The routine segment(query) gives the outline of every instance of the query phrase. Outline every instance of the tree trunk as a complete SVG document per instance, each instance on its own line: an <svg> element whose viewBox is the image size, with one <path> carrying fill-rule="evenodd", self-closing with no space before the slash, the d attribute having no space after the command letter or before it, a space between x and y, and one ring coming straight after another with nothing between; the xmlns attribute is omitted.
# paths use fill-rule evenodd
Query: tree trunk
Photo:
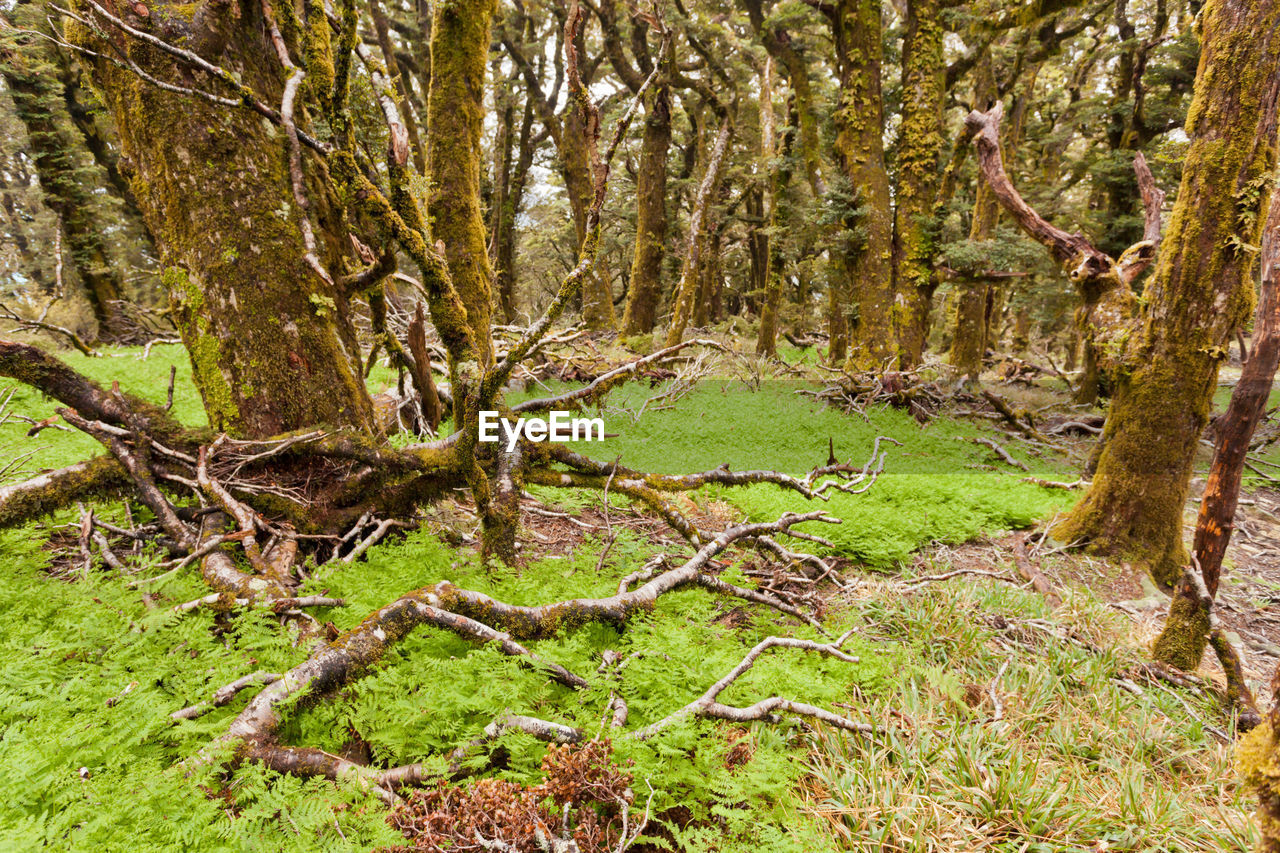
<svg viewBox="0 0 1280 853"><path fill-rule="evenodd" d="M503 157L501 186L505 189L501 194L495 192L495 203L501 204L493 213L493 259L496 291L504 322L513 323L516 319L517 304L515 289L516 242L516 219L522 205L525 185L535 151L533 128L534 111L531 99L526 97L518 137L513 143L515 150L515 164L511 165L511 151L504 152Z"/></svg>
<svg viewBox="0 0 1280 853"><path fill-rule="evenodd" d="M1262 280L1254 325L1252 351L1244 364L1225 413L1214 423L1217 436L1214 456L1201 500L1193 544L1193 564L1198 567L1207 597L1179 583L1164 629L1154 645L1155 658L1183 669L1195 670L1209 640L1209 613L1206 607L1217 593L1225 552L1232 534L1244 468L1252 436L1264 416L1280 358L1280 195L1275 195L1272 201L1262 241Z"/></svg>
<svg viewBox="0 0 1280 853"><path fill-rule="evenodd" d="M564 161L564 175L577 237L576 250L580 251L587 236L586 218L593 191L586 140L586 129L583 116L576 103L571 100L563 122L561 155ZM613 304L609 272L601 255L597 260L591 273L584 282L581 295L583 319L588 328L595 330L616 328L616 317Z"/></svg>
<svg viewBox="0 0 1280 853"><path fill-rule="evenodd" d="M953 337L949 360L958 378L965 383L976 383L980 375L985 348L984 341L985 314L990 286L985 280L965 276L956 283L956 311Z"/></svg>
<svg viewBox="0 0 1280 853"><path fill-rule="evenodd" d="M762 245L759 249L764 267L761 276L763 283L763 293L761 297L761 319L756 345L757 354L773 358L777 355L778 316L782 293L781 271L775 263L776 253L770 233L777 225L779 181L775 164L775 127L773 103L773 58L770 54L761 73L759 99L760 111L761 155L763 168L769 175L763 200L762 218L764 227L770 229L759 234Z"/></svg>
<svg viewBox="0 0 1280 853"><path fill-rule="evenodd" d="M672 310L672 318L666 339L666 346L672 346L680 342L693 314L693 304L701 290L699 278L700 260L706 249L707 218L712 214L709 209L717 194L722 169L732 134L733 123L727 111L722 120L718 135L710 150L705 174L699 188L690 217L685 259Z"/></svg>
<svg viewBox="0 0 1280 853"><path fill-rule="evenodd" d="M493 360L490 331L492 271L489 262L485 228L480 203L484 93L491 20L495 5L493 0L462 0L457 3L435 3L431 43L432 70L428 102L428 160L433 190L429 205L433 238L444 242L452 282L463 302L477 353L486 364Z"/></svg>
<svg viewBox="0 0 1280 853"><path fill-rule="evenodd" d="M376 37L388 74L395 84L397 101L410 143L410 151L415 165L421 174L426 172L416 115L410 96L409 82L400 69L390 37L388 20L379 0L369 0L369 9L374 25Z"/></svg>
<svg viewBox="0 0 1280 853"><path fill-rule="evenodd" d="M839 351L841 316L849 310L841 303L847 293L857 311L856 325L852 329L847 367L852 370L885 370L896 362L898 353L893 324L892 223L889 180L885 165L883 143L883 109L880 78L882 47L881 4L876 0L840 0L833 19L841 96L834 118L836 130L835 151L837 163L849 186L850 202L859 208L846 214L846 223L851 232L847 237L852 243L842 251L846 285L832 287L828 313L833 358Z"/></svg>
<svg viewBox="0 0 1280 853"><path fill-rule="evenodd" d="M692 323L695 327L704 328L719 318L719 304L722 288L723 270L721 258L724 221L713 211L709 211L707 228L700 260L698 295L693 308ZM725 194L725 186L721 184L721 195Z"/></svg>
<svg viewBox="0 0 1280 853"><path fill-rule="evenodd" d="M101 57L91 63L92 76L117 127L138 204L158 245L175 319L191 358L194 378L213 429L250 437L263 437L318 424L373 430L373 408L355 364L360 354L345 350L335 305L340 294L307 263L298 210L291 195L287 148L280 135L249 110L222 106L158 89ZM157 33L233 70L254 91L278 103L282 85L281 72L256 3L244 7L242 17L232 18L230 7L212 6L193 19L189 7L150 3L148 25ZM121 48L140 67L159 79L194 83L187 67L135 39L122 39ZM72 26L68 36L97 50L104 47L84 28Z"/></svg>
<svg viewBox="0 0 1280 853"><path fill-rule="evenodd" d="M943 27L939 19L939 0L908 0L903 49L903 105L898 152L899 169L894 220L893 271L897 278L896 322L900 365L904 369L917 366L923 358L932 298L936 283L933 271L933 211L939 183L938 161L945 144L942 121L945 92L945 64L943 60Z"/></svg>
<svg viewBox="0 0 1280 853"><path fill-rule="evenodd" d="M1260 835L1256 849L1260 853L1280 853L1280 666L1272 680L1273 705L1268 714L1263 717L1262 723L1246 735L1239 743L1236 754L1238 769L1246 784L1254 788L1259 800L1257 814Z"/></svg>
<svg viewBox="0 0 1280 853"><path fill-rule="evenodd" d="M636 234L629 289L622 326L625 335L638 335L651 333L656 325L658 305L661 297L661 276L668 225L666 208L667 160L672 137L670 86L665 79L658 79L647 95L647 109L636 180Z"/></svg>
<svg viewBox="0 0 1280 853"><path fill-rule="evenodd" d="M1253 293L1249 281L1250 255L1242 246L1257 245L1261 226L1260 205L1265 203L1276 158L1276 113L1280 90L1280 5L1274 0L1214 0L1204 11L1204 42L1186 130L1191 141L1185 160L1182 182L1155 273L1146 290L1149 299L1141 328L1130 338L1105 429L1104 446L1093 483L1085 497L1054 532L1063 541L1083 540L1100 552L1131 557L1147 565L1157 581L1174 585L1187 559L1181 536L1183 513L1195 450L1209 415L1220 362L1231 334L1247 318Z"/></svg>
<svg viewBox="0 0 1280 853"><path fill-rule="evenodd" d="M33 40L0 45L0 71L9 89L17 117L26 129L28 144L46 204L57 216L72 261L80 277L101 338L112 341L126 330L117 305L124 295L124 281L116 262L110 255L104 238L107 228L101 218L102 211L86 183L77 159L77 146L58 119L63 107L61 87L56 66L45 58L46 46ZM18 11L25 13L36 9L25 4Z"/></svg>

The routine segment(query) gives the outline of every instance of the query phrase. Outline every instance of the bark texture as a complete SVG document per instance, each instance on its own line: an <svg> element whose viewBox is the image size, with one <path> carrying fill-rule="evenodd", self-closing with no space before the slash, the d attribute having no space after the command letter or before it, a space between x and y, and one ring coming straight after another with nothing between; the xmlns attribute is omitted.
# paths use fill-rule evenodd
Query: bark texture
<svg viewBox="0 0 1280 853"><path fill-rule="evenodd" d="M481 139L485 111L484 90L491 21L495 5L494 0L461 0L434 5L431 46L432 69L428 103L428 161L433 189L428 211L432 220L432 236L443 242L453 285L462 299L478 356L487 364L494 359L490 334L492 271L489 261L485 227L480 202L482 152Z"/></svg>
<svg viewBox="0 0 1280 853"><path fill-rule="evenodd" d="M49 49L32 37L17 42L0 44L0 70L13 102L16 115L26 129L27 141L46 204L56 215L74 266L82 282L101 337L108 340L118 337L126 329L117 304L124 297L124 281L120 270L108 250L104 236L106 230L78 157L79 151L63 115L63 89L56 67L45 54ZM35 11L27 3L18 7L20 13Z"/></svg>
<svg viewBox="0 0 1280 853"><path fill-rule="evenodd" d="M909 0L907 10L902 59L903 87L902 119L898 156L899 168L893 231L893 271L896 278L895 326L901 368L918 366L922 358L929 326L929 314L936 282L933 270L934 241L933 216L939 181L938 162L945 144L942 121L945 92L945 64L943 60L944 29L939 18L939 0Z"/></svg>
<svg viewBox="0 0 1280 853"><path fill-rule="evenodd" d="M897 350L893 323L892 222L889 181L883 150L883 104L881 88L882 26L879 0L841 0L832 16L841 93L839 105L834 116L836 161L846 181L853 209L846 212L849 245L843 251L845 282L831 288L828 312L831 347L829 358L834 362L845 355L842 341L848 334L848 368L856 370L882 370L897 361ZM856 319L847 332L843 329L850 308L856 309Z"/></svg>
<svg viewBox="0 0 1280 853"><path fill-rule="evenodd" d="M137 202L162 254L163 278L212 428L248 437L268 436L316 424L372 429L373 408L350 351L344 349L336 288L307 264L299 211L293 202L287 147L278 131L247 109L233 109L155 87L131 72L101 58L91 62L92 76L115 122ZM257 4L242 7L210 2L192 15L189 6L150 4L146 27L164 41L186 43L190 50L239 74L246 87L279 104L283 76ZM118 48L149 75L181 85L207 85L207 79L170 55L134 38L122 38ZM75 23L67 31L72 40L102 51L98 35ZM337 253L342 242L331 237L326 242L329 256Z"/></svg>
<svg viewBox="0 0 1280 853"><path fill-rule="evenodd" d="M1201 501L1193 543L1193 566L1198 568L1207 596L1201 597L1185 583L1179 583L1163 630L1153 647L1156 659L1184 669L1195 669L1209 641L1211 603L1218 589L1223 559L1232 534L1244 468L1252 436L1264 416L1280 358L1280 197L1273 198L1264 232L1262 246L1262 282L1255 316L1252 351L1244 364L1225 413L1216 421L1215 453Z"/></svg>

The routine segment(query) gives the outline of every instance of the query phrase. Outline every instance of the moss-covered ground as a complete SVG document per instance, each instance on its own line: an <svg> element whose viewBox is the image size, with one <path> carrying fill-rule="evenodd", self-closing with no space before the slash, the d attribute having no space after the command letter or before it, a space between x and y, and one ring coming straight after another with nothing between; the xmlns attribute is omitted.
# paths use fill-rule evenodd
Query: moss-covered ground
<svg viewBox="0 0 1280 853"><path fill-rule="evenodd" d="M923 427L896 409L869 409L865 418L817 408L796 383L749 383L707 380L673 406L630 416L653 391L639 384L616 392L604 417L615 438L579 449L635 467L675 473L731 464L801 473L826 460L830 438L839 457L864 462L876 436L893 437L882 477L866 495L838 495L825 507L845 523L821 530L849 560L849 589L829 597L824 616L832 631L856 628L857 665L788 650L771 652L722 698L740 705L777 693L881 725L883 733L868 741L788 722L738 727L700 722L682 724L645 743L618 741L615 754L655 790L654 812L680 818L665 841L677 849L785 851L1183 851L1248 849L1250 802L1234 781L1229 751L1208 728L1231 729L1211 700L1125 678L1142 656L1125 619L1078 589L1057 613L1020 586L967 576L910 590L911 553L934 542L960 542L1050 517L1073 499L1069 492L1040 488L970 439L996 433L946 417ZM0 850L368 850L398 842L382 805L351 787L283 777L246 765L229 776L187 775L182 764L222 733L247 696L194 721L174 722L168 715L253 670L284 671L307 656L293 629L264 612L174 614L170 605L204 593L198 576L179 574L149 585L160 556L141 554L132 579L106 570L51 572L50 535L79 517L69 512L0 534ZM367 754L377 763L436 762L507 709L598 730L608 687L573 693L491 651L436 631L420 630L393 651L379 670L326 703L290 711L284 735L293 743ZM632 656L622 683L634 727L659 718L694 698L768 634L815 635L776 613L690 590L662 597L655 612L621 631L601 625L537 644L537 651L575 671L592 674L606 648ZM659 546L643 534L623 529L597 572L603 542L590 535L568 553L537 556L521 569L485 567L424 529L374 547L363 561L315 572L306 589L344 597L349 606L315 614L342 629L410 589L445 579L520 604L611 592ZM179 365L173 412L189 425L203 420L181 349L156 347L145 361L132 349L101 359L65 358L100 380L163 403L171 364ZM98 451L91 440L55 429L26 440L26 423L0 424L5 457L39 446L25 468L61 466ZM764 486L699 494L759 520L807 506L795 496ZM495 745L507 754L499 776L535 780L543 746L522 734L508 734ZM1031 456L1010 444L1036 477L1074 480L1071 464L1057 455ZM52 414L53 404L19 388L12 409L37 419ZM539 495L570 509L595 499L549 490ZM104 519L123 520L119 503L98 507ZM725 577L752 584L737 563ZM927 571L948 570L944 551Z"/></svg>

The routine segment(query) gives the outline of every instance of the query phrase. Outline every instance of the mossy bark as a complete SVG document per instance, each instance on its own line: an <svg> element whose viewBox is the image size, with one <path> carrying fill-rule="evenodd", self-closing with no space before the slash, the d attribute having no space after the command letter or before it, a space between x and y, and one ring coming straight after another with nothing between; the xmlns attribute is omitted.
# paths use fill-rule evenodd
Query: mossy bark
<svg viewBox="0 0 1280 853"><path fill-rule="evenodd" d="M881 4L876 0L841 0L832 17L840 84L840 101L834 116L836 135L834 147L838 166L848 183L854 209L847 212L848 242L842 258L847 285L832 287L828 313L833 355L838 349L840 314L849 308L840 304L847 291L857 318L851 326L847 367L853 370L883 370L895 364L898 355L893 318L895 299L892 269L892 218L889 181L884 159L881 78L882 39Z"/></svg>
<svg viewBox="0 0 1280 853"><path fill-rule="evenodd" d="M429 205L433 237L444 243L451 279L465 307L477 356L486 364L494 358L490 333L492 272L489 261L485 227L480 202L485 80L491 21L495 5L494 0L453 0L434 4L431 44L432 71L428 101L428 159L432 189Z"/></svg>
<svg viewBox="0 0 1280 853"><path fill-rule="evenodd" d="M773 103L773 58L771 54L760 75L760 110L761 156L764 168L769 174L763 201L763 222L770 230L762 233L763 246L759 249L763 264L763 294L761 298L760 325L756 345L756 354L776 358L776 344L778 332L778 317L782 294L782 281L775 243L770 234L777 224L779 188L782 183L775 167L775 127Z"/></svg>
<svg viewBox="0 0 1280 853"><path fill-rule="evenodd" d="M949 361L958 376L966 383L973 383L978 381L987 344L987 318L992 286L990 280L976 275L967 275L957 283L956 312ZM980 181L977 185L969 235L971 241L987 241L993 237L1000 214L1000 205L995 193L987 181ZM996 98L996 85L992 70L989 48L984 52L975 69L974 99L977 104L984 106Z"/></svg>
<svg viewBox="0 0 1280 853"><path fill-rule="evenodd" d="M1259 837L1256 849L1259 853L1280 853L1280 699L1276 699L1270 713L1264 716L1261 723L1241 739L1237 745L1235 755L1237 769L1245 784L1254 789L1258 798L1257 814ZM1280 668L1273 680L1273 693L1280 697Z"/></svg>
<svg viewBox="0 0 1280 853"><path fill-rule="evenodd" d="M980 376L985 348L985 316L989 287L987 282L966 276L956 283L957 294L953 337L949 357L950 363L961 380L967 383L976 382Z"/></svg>
<svg viewBox="0 0 1280 853"><path fill-rule="evenodd" d="M158 246L175 319L191 358L194 378L213 428L248 437L267 436L318 424L373 429L373 405L354 365L357 354L345 350L335 301L341 296L306 263L298 210L291 195L286 136L249 110L216 106L202 100L162 90L103 58L91 63L92 78L116 124L135 197ZM278 102L284 80L258 6L211 6L194 16L189 6L149 3L147 21L133 20L170 43L180 43L228 69L264 100ZM188 85L208 85L183 64L136 39L121 38L120 47L134 63L157 78ZM319 209L326 259L333 262L346 247L338 223L326 219L318 192L311 201ZM95 49L104 49L91 32L69 24L68 37Z"/></svg>
<svg viewBox="0 0 1280 853"><path fill-rule="evenodd" d="M534 109L530 100L526 98L517 138L508 127L498 169L499 177L493 194L492 229L494 284L502 317L507 324L516 321L517 301L515 289L516 274L517 216L523 201L525 188L535 151L533 132ZM508 103L504 111L503 123L509 125L514 118L514 103Z"/></svg>
<svg viewBox="0 0 1280 853"><path fill-rule="evenodd" d="M667 162L672 136L670 87L666 79L658 79L646 97L646 114L636 179L636 236L627 301L622 324L624 335L638 335L651 333L656 325L658 305L661 297L661 276L668 226L666 207Z"/></svg>
<svg viewBox="0 0 1280 853"><path fill-rule="evenodd" d="M940 177L938 163L946 143L943 134L943 112L946 71L943 56L944 29L939 18L939 0L909 0L907 10L902 59L903 87L902 121L898 147L898 177L893 236L893 270L896 280L895 322L901 368L911 368L921 363L926 341L932 297L936 284L933 271L933 212Z"/></svg>
<svg viewBox="0 0 1280 853"><path fill-rule="evenodd" d="M1180 188L1155 273L1147 287L1143 323L1129 339L1108 342L1117 357L1116 386L1096 475L1086 496L1053 532L1064 541L1083 540L1099 552L1127 556L1148 565L1155 579L1172 586L1187 558L1182 539L1182 518L1196 447L1208 419L1219 366L1232 332L1249 316L1253 295L1249 276L1253 257L1244 247L1257 244L1262 225L1260 211L1270 195L1269 177L1276 164L1277 102L1280 97L1280 5L1271 0L1246 4L1219 0L1205 7L1203 46L1193 99L1186 126L1190 139Z"/></svg>

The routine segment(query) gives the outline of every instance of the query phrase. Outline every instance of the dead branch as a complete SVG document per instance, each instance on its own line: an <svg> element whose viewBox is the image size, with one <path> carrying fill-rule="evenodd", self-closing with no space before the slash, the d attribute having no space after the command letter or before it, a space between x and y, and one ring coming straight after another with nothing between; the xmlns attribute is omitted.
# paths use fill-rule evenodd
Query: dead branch
<svg viewBox="0 0 1280 853"><path fill-rule="evenodd" d="M658 597L671 590L697 582L709 560L736 541L784 531L793 525L807 521L840 522L820 512L802 514L786 513L777 522L740 524L729 528L712 539L684 564L661 574L635 590L601 599L576 599L533 607L512 605L498 601L482 593L457 588L447 581L442 581L433 589L442 608L486 621L510 631L513 636L532 639L551 635L565 621L577 624L602 621L623 624L636 612L652 609Z"/></svg>
<svg viewBox="0 0 1280 853"><path fill-rule="evenodd" d="M1129 249L1122 255L1120 263L1098 249L1082 234L1065 232L1043 219L1021 196L1010 181L1003 164L999 139L999 128L1004 106L998 101L988 112L972 111L965 119L966 130L972 134L982 175L1000 203L1024 232L1047 248L1068 273L1073 282L1084 287L1114 274L1114 284L1129 284L1150 265L1155 255L1155 241L1158 237L1163 194L1155 185L1144 158L1139 154L1134 164L1147 213L1144 240Z"/></svg>
<svg viewBox="0 0 1280 853"><path fill-rule="evenodd" d="M723 344L705 339L692 339L663 348L648 355L631 361L599 376L589 384L552 398L530 399L511 408L517 414L534 411L563 408L571 404L580 405L582 401L598 399L610 390L638 373L641 368L664 360L685 349L696 346L701 346L724 350Z"/></svg>
<svg viewBox="0 0 1280 853"><path fill-rule="evenodd" d="M251 685L258 684L265 686L273 683L281 678L280 674L255 671L228 684L215 691L210 702L202 702L174 712L170 715L171 719L178 720L185 720L194 719L206 713L213 708L226 705L240 692Z"/></svg>
<svg viewBox="0 0 1280 853"><path fill-rule="evenodd" d="M719 695L752 667L761 654L771 648L784 647L818 652L855 664L859 659L844 652L841 648L855 632L849 631L832 643L821 644L799 639L779 637L769 637L755 646L738 665L695 700L664 718L642 729L634 731L628 736L641 740L651 737L672 724L688 716L742 722L774 719L779 710L818 720L848 731L866 734L876 731L872 725L855 721L814 706L777 697L771 697L744 708L726 705L717 701Z"/></svg>
<svg viewBox="0 0 1280 853"><path fill-rule="evenodd" d="M1013 541L1013 557L1018 570L1046 600L1050 607L1056 608L1062 604L1062 600L1047 577L1033 565L1027 552L1025 536L1018 536Z"/></svg>
<svg viewBox="0 0 1280 853"><path fill-rule="evenodd" d="M1004 448L996 442L994 440L980 437L973 437L970 441L990 449L1002 460L1008 464L1027 472L1029 469L1027 465L1014 457Z"/></svg>
<svg viewBox="0 0 1280 853"><path fill-rule="evenodd" d="M111 455L102 455L63 468L45 472L27 480L0 487L0 527L12 526L55 511L89 495L110 493L120 490L129 483L126 472Z"/></svg>
<svg viewBox="0 0 1280 853"><path fill-rule="evenodd" d="M965 568L937 574L918 577L902 587L902 591L913 591L932 583L943 581L962 576L983 576L1006 582L1015 582L1008 576L1004 572Z"/></svg>

